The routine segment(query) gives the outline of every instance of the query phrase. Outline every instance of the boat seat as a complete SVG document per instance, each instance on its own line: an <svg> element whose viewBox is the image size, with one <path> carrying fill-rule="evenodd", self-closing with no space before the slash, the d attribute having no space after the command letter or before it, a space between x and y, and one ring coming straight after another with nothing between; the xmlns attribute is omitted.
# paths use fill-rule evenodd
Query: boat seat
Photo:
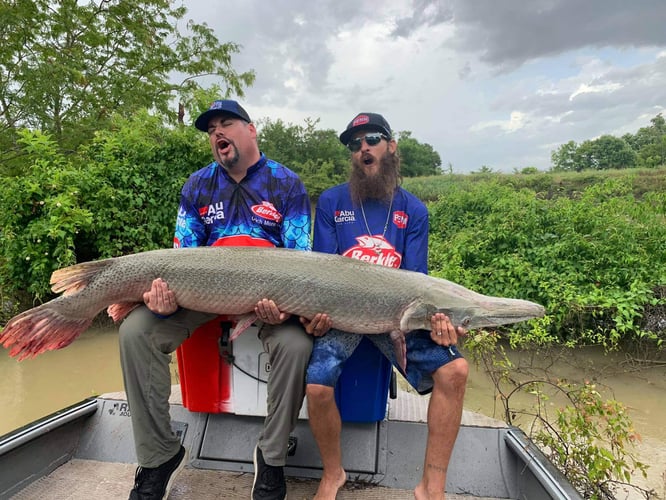
<svg viewBox="0 0 666 500"><path fill-rule="evenodd" d="M219 316L196 329L190 337L176 350L183 405L193 412L265 415L265 386L269 371L268 356L257 336L258 330L254 325L247 329L232 344L229 340L234 324L227 316ZM343 422L376 422L384 419L387 411L387 403L390 387L392 397L395 397L395 376L391 364L369 340L364 338L346 363L335 388L335 397ZM302 406L301 417L307 418L306 404Z"/></svg>

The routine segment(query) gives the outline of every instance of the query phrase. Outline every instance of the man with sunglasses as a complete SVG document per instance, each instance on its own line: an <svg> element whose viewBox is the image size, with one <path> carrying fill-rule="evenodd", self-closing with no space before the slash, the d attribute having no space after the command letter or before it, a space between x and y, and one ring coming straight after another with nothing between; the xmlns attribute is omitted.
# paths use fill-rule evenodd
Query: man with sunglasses
<svg viewBox="0 0 666 500"><path fill-rule="evenodd" d="M427 273L428 231L428 212L423 203L400 186L401 178L397 144L384 117L375 113L360 113L349 123L339 140L350 149L352 165L349 182L328 189L320 196L316 209L313 249L320 252L335 253L381 265ZM444 499L446 472L461 420L468 365L455 346L459 337L467 332L463 329L454 327L445 315L438 313L431 318L432 331L422 330L410 332L406 336L407 360L406 371L399 367L389 334L367 336L405 377L420 394L431 393L428 412L428 436L422 477L414 491L415 499ZM340 438L341 420L334 396L334 388L343 366L361 341L361 335L334 330L323 331L321 327L331 327L327 315L317 315L315 323L302 320L308 332L316 336L306 378L309 422L321 454L324 471L314 500L334 500L338 491L346 481L346 473L342 466Z"/></svg>
<svg viewBox="0 0 666 500"><path fill-rule="evenodd" d="M294 172L265 156L258 148L256 129L247 112L234 100L217 100L195 120L195 127L208 135L214 161L191 175L182 189L174 240L174 247L223 246L265 246L310 250L310 202L303 183ZM130 409L138 466L129 500L166 499L176 475L187 462L187 454L171 427L168 401L171 383L169 365L171 354L199 326L213 319L216 315L179 308L166 282L157 278L144 296L145 304L131 312L119 328L122 371ZM286 486L283 470L287 454L289 434L295 427L304 396L304 377L312 345L312 337L306 334L298 319L279 311L274 302L266 298L257 304L255 311L261 323L259 335L269 356L271 367L267 388L267 415L254 452L255 475L251 494L252 500L283 500L286 496Z"/></svg>

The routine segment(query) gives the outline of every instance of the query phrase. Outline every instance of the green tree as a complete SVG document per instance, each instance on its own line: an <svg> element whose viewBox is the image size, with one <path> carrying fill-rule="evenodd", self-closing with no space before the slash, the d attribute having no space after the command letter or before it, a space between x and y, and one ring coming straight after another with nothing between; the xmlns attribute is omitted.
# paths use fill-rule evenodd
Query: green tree
<svg viewBox="0 0 666 500"><path fill-rule="evenodd" d="M257 121L258 130L258 134L257 138L261 151L271 158L284 164L293 170L296 162L304 160L302 156L304 147L304 127L299 125L289 124L280 119L274 121L269 118L265 118Z"/></svg>
<svg viewBox="0 0 666 500"><path fill-rule="evenodd" d="M243 89L254 81L254 72L239 73L232 68L231 57L240 50L236 43L221 43L207 25L189 21L182 27L186 9L167 0L109 0L82 2L75 0L0 0L0 97L0 130L5 150L15 139L19 128L38 129L50 135L62 146L72 149L90 137L93 131L103 127L114 113L127 118L138 109L151 109L174 123L185 108L192 104L195 91L201 88L197 81L200 76L214 76L224 83L226 95L243 95ZM173 109L173 101L182 103L180 113ZM180 83L171 83L176 74ZM187 31L187 37L180 32L184 27Z"/></svg>
<svg viewBox="0 0 666 500"><path fill-rule="evenodd" d="M598 169L603 170L612 169L631 168L635 166L636 160L636 155L627 142L620 138L615 137L611 135L603 135L593 141L594 145L596 165Z"/></svg>
<svg viewBox="0 0 666 500"><path fill-rule="evenodd" d="M650 127L643 127L635 134L626 133L620 138L609 135L605 135L593 140L586 140L579 146L573 141L563 144L556 150L551 152L551 171L581 171L587 169L601 170L640 167L654 168L666 164L666 121L660 113L651 119Z"/></svg>
<svg viewBox="0 0 666 500"><path fill-rule="evenodd" d="M625 134L626 139L637 153L643 148L660 140L666 133L666 121L660 112L659 114L652 118L650 126L641 128L634 134Z"/></svg>
<svg viewBox="0 0 666 500"><path fill-rule="evenodd" d="M398 148L401 160L401 172L404 177L415 177L442 174L442 164L440 156L429 143L421 143L412 136L410 131L403 131L398 133Z"/></svg>
<svg viewBox="0 0 666 500"><path fill-rule="evenodd" d="M659 140L647 145L641 149L638 155L638 164L643 167L650 168L654 168L662 165L666 165L666 135L663 135Z"/></svg>
<svg viewBox="0 0 666 500"><path fill-rule="evenodd" d="M661 113L651 119L651 126L642 128L637 132L633 138L632 145L638 154L638 164L643 167L652 168L666 164L666 121Z"/></svg>
<svg viewBox="0 0 666 500"><path fill-rule="evenodd" d="M584 141L575 151L574 156L574 170L579 171L587 169L601 170L627 168L631 168L635 166L636 162L636 154L628 143L623 139L608 135L604 135L596 139Z"/></svg>
<svg viewBox="0 0 666 500"><path fill-rule="evenodd" d="M305 122L305 126L284 123L281 119L273 121L269 119L259 120L258 142L261 150L269 157L284 164L301 176L311 197L315 199L324 189L346 180L349 162L349 153L340 143L336 132L331 129L321 130L316 128L319 121L308 118Z"/></svg>
<svg viewBox="0 0 666 500"><path fill-rule="evenodd" d="M551 162L552 164L551 171L579 171L580 169L577 164L577 159L576 155L578 147L574 141L570 141L565 144L559 146L557 150L551 152Z"/></svg>

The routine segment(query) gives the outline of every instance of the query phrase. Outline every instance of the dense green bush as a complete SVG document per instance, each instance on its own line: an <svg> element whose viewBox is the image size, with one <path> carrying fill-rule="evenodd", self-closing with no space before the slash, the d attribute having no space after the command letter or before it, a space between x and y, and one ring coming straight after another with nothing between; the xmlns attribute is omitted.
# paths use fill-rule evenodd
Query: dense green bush
<svg viewBox="0 0 666 500"><path fill-rule="evenodd" d="M25 155L22 175L4 177L0 204L1 252L0 285L5 292L27 290L36 300L48 297L50 276L53 270L73 263L169 246L171 242L180 188L190 172L203 166L211 160L208 145L201 134L189 127L165 129L157 118L140 115L131 120L116 119L113 130L99 132L91 143L66 156L60 152L56 143L42 133L22 131L20 141Z"/></svg>
<svg viewBox="0 0 666 500"><path fill-rule="evenodd" d="M563 197L542 199L529 189L518 190L494 181L450 184L437 201L431 204L431 241L430 267L433 273L487 294L522 298L542 303L547 309L551 332L564 341L604 343L612 347L622 340L641 335L656 336L641 330L641 314L646 305L655 303L654 290L666 282L666 192L652 192L639 199L632 195L631 179L610 179L587 188L575 198Z"/></svg>
<svg viewBox="0 0 666 500"><path fill-rule="evenodd" d="M94 209L94 219L92 227L78 235L78 251L77 260L87 260L171 246L180 189L190 173L208 164L211 160L210 150L204 135L190 127L164 128L157 118L146 115L130 120L118 120L116 129L98 133L93 142L80 150L79 162L88 179L81 188L87 201Z"/></svg>

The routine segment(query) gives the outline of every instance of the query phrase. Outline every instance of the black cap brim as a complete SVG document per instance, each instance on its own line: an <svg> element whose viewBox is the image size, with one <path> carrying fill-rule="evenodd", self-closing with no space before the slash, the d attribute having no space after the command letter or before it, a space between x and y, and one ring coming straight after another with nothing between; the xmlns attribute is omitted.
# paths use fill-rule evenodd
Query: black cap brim
<svg viewBox="0 0 666 500"><path fill-rule="evenodd" d="M377 125L371 124L363 124L344 131L339 137L342 144L346 146L350 141L352 136L357 132L362 130L379 132L385 135L390 138L392 133L385 128Z"/></svg>
<svg viewBox="0 0 666 500"><path fill-rule="evenodd" d="M361 130L376 131L381 133L390 138L391 136L391 131L390 126L383 116L377 113L365 112L357 114L347 126L346 130L340 134L339 138L342 143L347 146L353 134Z"/></svg>

